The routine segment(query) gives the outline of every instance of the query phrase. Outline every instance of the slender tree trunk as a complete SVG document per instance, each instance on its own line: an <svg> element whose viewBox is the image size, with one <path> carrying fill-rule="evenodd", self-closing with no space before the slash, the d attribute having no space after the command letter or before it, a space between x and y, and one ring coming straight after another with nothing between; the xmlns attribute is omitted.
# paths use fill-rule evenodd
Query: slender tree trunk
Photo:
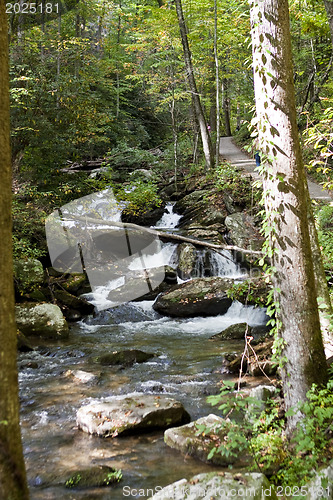
<svg viewBox="0 0 333 500"><path fill-rule="evenodd" d="M228 82L226 78L224 78L222 82L222 106L223 110L225 127L225 131L227 136L231 136L230 113L230 106L228 92Z"/></svg>
<svg viewBox="0 0 333 500"><path fill-rule="evenodd" d="M214 55L216 75L215 82L216 80L216 134L215 157L215 163L217 168L219 162L219 156L220 134L220 96L219 89L220 85L219 74L219 64L217 46L217 0L214 0Z"/></svg>
<svg viewBox="0 0 333 500"><path fill-rule="evenodd" d="M297 128L289 20L288 0L250 0L252 32L255 95L260 147L269 159L264 174L264 188L266 209L271 227L271 241L274 248L273 263L276 270L272 278L275 291L275 300L279 302L280 310L279 318L282 323L280 334L283 340L282 355L285 361L282 370L282 378L286 409L295 408L299 402L306 401L306 394L313 383L321 384L326 380L327 374L326 362L321 334L315 287L315 280L308 224L307 187ZM302 416L299 412L287 418L288 430L291 435Z"/></svg>
<svg viewBox="0 0 333 500"><path fill-rule="evenodd" d="M16 362L17 350L17 338L14 308L13 270L12 260L11 207L11 189L12 185L11 174L9 99L8 52L8 41L7 18L5 11L5 0L0 0L0 151L0 165L1 179L0 202L0 270L1 282L0 305L0 498L4 500L25 500L29 498L22 449L19 419L18 383Z"/></svg>
<svg viewBox="0 0 333 500"><path fill-rule="evenodd" d="M187 30L182 8L181 0L175 0L176 9L177 13L181 37L183 48L186 71L187 78L192 96L192 100L197 121L199 125L207 169L213 167L214 158L212 144L203 110L194 75L191 54L189 47L187 34Z"/></svg>
<svg viewBox="0 0 333 500"><path fill-rule="evenodd" d="M57 94L56 105L58 109L60 106L60 86L61 66L61 15L60 10L59 8L58 19L58 37L57 58Z"/></svg>

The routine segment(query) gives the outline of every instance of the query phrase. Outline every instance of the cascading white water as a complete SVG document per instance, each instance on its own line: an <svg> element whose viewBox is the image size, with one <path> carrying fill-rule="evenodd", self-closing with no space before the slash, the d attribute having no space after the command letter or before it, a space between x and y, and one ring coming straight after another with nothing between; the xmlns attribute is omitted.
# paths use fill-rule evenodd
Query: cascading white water
<svg viewBox="0 0 333 500"><path fill-rule="evenodd" d="M168 203L165 208L165 212L162 217L157 223L155 227L161 229L175 229L178 223L182 216L173 212L174 203Z"/></svg>
<svg viewBox="0 0 333 500"><path fill-rule="evenodd" d="M234 261L231 252L227 250L222 250L218 252L213 251L209 251L209 258L211 273L211 275L221 277L228 277L235 278L244 277L245 274L238 263Z"/></svg>

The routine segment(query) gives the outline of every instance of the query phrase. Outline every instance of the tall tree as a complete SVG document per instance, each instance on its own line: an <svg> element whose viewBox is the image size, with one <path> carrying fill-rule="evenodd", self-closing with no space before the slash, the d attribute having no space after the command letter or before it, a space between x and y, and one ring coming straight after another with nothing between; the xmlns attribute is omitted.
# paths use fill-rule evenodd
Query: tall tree
<svg viewBox="0 0 333 500"><path fill-rule="evenodd" d="M315 291L315 280L307 216L307 187L297 128L289 20L288 0L250 0L251 12L254 81L259 140L262 151L268 158L264 173L264 191L266 211L268 215L268 222L271 226L271 244L274 250L273 257L273 264L275 271L272 278L275 291L275 299L279 304L281 325L280 334L283 341L282 352L284 363L282 370L283 388L287 410L306 400L306 394L313 383L322 384L327 377L326 363L321 333L318 309ZM302 416L300 412L288 417L288 429L291 434Z"/></svg>
<svg viewBox="0 0 333 500"><path fill-rule="evenodd" d="M213 167L214 157L212 144L202 106L195 79L191 54L188 41L187 30L183 12L181 0L175 0L176 9L183 48L187 79L191 91L193 104L195 115L199 125L203 147L207 168Z"/></svg>
<svg viewBox="0 0 333 500"><path fill-rule="evenodd" d="M22 448L19 419L18 382L16 361L17 349L17 338L15 321L12 254L11 213L11 162L10 139L9 96L8 43L7 17L5 11L5 0L0 0L0 144L0 165L1 179L0 202L0 274L1 278L0 309L0 497L7 500L22 500L29 499Z"/></svg>

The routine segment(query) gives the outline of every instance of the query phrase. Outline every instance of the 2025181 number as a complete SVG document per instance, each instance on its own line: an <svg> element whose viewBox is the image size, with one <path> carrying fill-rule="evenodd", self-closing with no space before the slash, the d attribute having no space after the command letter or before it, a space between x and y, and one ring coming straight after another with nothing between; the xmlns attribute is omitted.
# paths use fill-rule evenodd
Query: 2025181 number
<svg viewBox="0 0 333 500"><path fill-rule="evenodd" d="M59 4L57 3L54 4L49 2L47 3L43 3L39 4L35 3L15 3L6 3L6 14L32 14L43 13L48 14L55 13L59 13Z"/></svg>

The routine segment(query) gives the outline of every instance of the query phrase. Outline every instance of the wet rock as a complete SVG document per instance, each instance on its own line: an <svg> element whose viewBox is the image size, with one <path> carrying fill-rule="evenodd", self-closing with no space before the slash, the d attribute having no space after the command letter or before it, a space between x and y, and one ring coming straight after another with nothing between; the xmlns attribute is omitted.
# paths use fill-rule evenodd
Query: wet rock
<svg viewBox="0 0 333 500"><path fill-rule="evenodd" d="M83 488L100 487L109 486L115 483L117 483L122 479L122 475L121 471L107 466L96 466L91 468L77 471L68 478L65 483L66 488L72 488L79 489Z"/></svg>
<svg viewBox="0 0 333 500"><path fill-rule="evenodd" d="M164 282L168 284L177 284L177 273L175 269L174 269L170 266L165 266L165 275Z"/></svg>
<svg viewBox="0 0 333 500"><path fill-rule="evenodd" d="M190 278L195 268L196 261L197 255L196 249L193 244L187 243L182 243L177 247L178 261L177 271L180 278L184 280Z"/></svg>
<svg viewBox="0 0 333 500"><path fill-rule="evenodd" d="M186 233L188 237L201 240L209 241L216 244L220 244L223 239L223 231L220 224L215 224L208 226L210 227L205 226L205 227L194 223L186 228Z"/></svg>
<svg viewBox="0 0 333 500"><path fill-rule="evenodd" d="M62 287L68 292L75 295L79 293L80 293L81 289L85 286L87 282L87 278L85 274L81 273L73 273L68 276L66 276L66 278L62 284Z"/></svg>
<svg viewBox="0 0 333 500"><path fill-rule="evenodd" d="M181 403L169 397L148 395L138 395L136 396L122 396L113 398L109 401L105 401L91 404L80 408L77 413L77 424L80 429L88 433L104 437L115 437L121 434L126 434L144 432L159 428L164 429L171 426L181 425L191 419Z"/></svg>
<svg viewBox="0 0 333 500"><path fill-rule="evenodd" d="M147 353L140 350L134 349L129 350L117 351L100 356L97 360L101 365L105 366L116 365L120 365L126 367L131 366L135 363L142 363L147 361L156 355L152 353Z"/></svg>
<svg viewBox="0 0 333 500"><path fill-rule="evenodd" d="M33 350L33 348L30 343L29 341L22 332L18 331L17 334L17 348L19 352L29 352Z"/></svg>
<svg viewBox="0 0 333 500"><path fill-rule="evenodd" d="M156 311L167 316L182 317L205 316L212 316L226 313L232 302L232 301L227 295L227 291L231 286L233 282L231 279L211 277L213 278L198 278L174 287L168 292L157 297L153 307Z"/></svg>
<svg viewBox="0 0 333 500"><path fill-rule="evenodd" d="M83 383L88 383L97 381L97 377L98 378L95 374L81 370L67 370L65 374L66 377L73 378L75 381Z"/></svg>
<svg viewBox="0 0 333 500"><path fill-rule="evenodd" d="M64 306L64 313L67 318L67 311L70 319L71 315L71 311L76 311L82 314L82 315L86 315L93 314L95 309L94 305L90 303L85 299L76 297L67 291L58 289L54 291L54 295L57 300L60 304L60 305Z"/></svg>
<svg viewBox="0 0 333 500"><path fill-rule="evenodd" d="M217 453L208 459L209 452L219 444L223 443L225 437L228 431L226 426L224 425L226 421L222 418L213 414L212 414L180 427L167 429L164 434L164 440L166 444L172 448L177 449L185 455L189 455L199 459L204 462L217 465L226 466L236 463L240 458L232 456L228 453ZM199 431L199 426L203 426L213 429L205 434Z"/></svg>
<svg viewBox="0 0 333 500"><path fill-rule="evenodd" d="M133 223L142 226L148 227L156 224L160 220L164 213L164 205L148 211L142 213L134 214L124 209L121 216L121 221L125 223Z"/></svg>
<svg viewBox="0 0 333 500"><path fill-rule="evenodd" d="M193 205L202 200L205 195L209 195L210 191L208 190L196 190L182 197L182 199L178 200L176 204L174 206L174 212L182 214L187 210L185 209L190 209L194 206Z"/></svg>
<svg viewBox="0 0 333 500"><path fill-rule="evenodd" d="M252 335L252 328L246 323L239 323L231 325L221 332L211 337L210 340L222 340L220 341L229 340L241 340L245 338L245 334L248 335Z"/></svg>
<svg viewBox="0 0 333 500"><path fill-rule="evenodd" d="M40 261L36 259L30 259L26 260L14 260L14 278L17 291L20 295L24 295L30 292L41 285L42 285L44 278L44 272L43 267Z"/></svg>
<svg viewBox="0 0 333 500"><path fill-rule="evenodd" d="M188 480L182 479L163 488L150 498L150 500L170 500L186 498L190 500L209 499L223 499L234 498L238 500L247 500L250 498L254 500L277 500L274 490L266 476L261 473L234 473L221 471L221 472L202 473L195 476Z"/></svg>
<svg viewBox="0 0 333 500"><path fill-rule="evenodd" d="M68 325L60 309L57 305L44 303L40 304L25 303L23 304L16 305L15 309L17 326L22 333L27 336L31 336L35 335L41 337L51 339L58 339L67 338L69 333L68 329Z"/></svg>
<svg viewBox="0 0 333 500"><path fill-rule="evenodd" d="M229 235L234 245L238 246L245 249L257 250L261 250L263 242L263 237L261 235L253 217L244 212L237 212L229 215L225 218L225 225L229 231Z"/></svg>

